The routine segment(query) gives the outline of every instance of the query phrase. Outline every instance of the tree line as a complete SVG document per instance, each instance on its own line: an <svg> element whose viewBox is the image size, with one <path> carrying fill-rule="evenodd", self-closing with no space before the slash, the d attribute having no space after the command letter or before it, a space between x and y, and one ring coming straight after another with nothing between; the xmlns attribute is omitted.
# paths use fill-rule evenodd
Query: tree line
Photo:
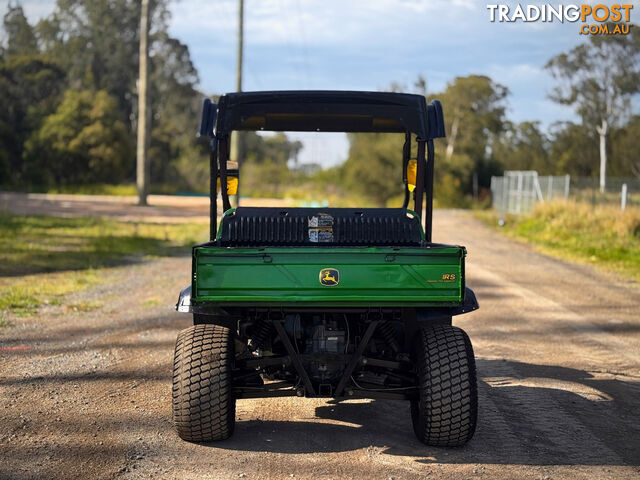
<svg viewBox="0 0 640 480"><path fill-rule="evenodd" d="M594 36L570 51L551 58L545 66L557 81L557 86L548 96L556 102L573 107L581 121L554 122L545 133L539 121L511 122L506 113L510 93L508 88L483 75L471 75L452 79L442 92L426 94L426 81L418 77L413 91L441 100L444 108L447 138L436 140L435 196L439 204L445 206L464 206L470 203L475 175L481 195L488 195L491 175L501 175L504 170L535 170L542 175L564 175L601 177L601 186L608 176L640 177L640 115L633 114L631 107L633 97L640 92L640 36L634 24L628 35ZM371 196L377 204L398 203L398 174L392 171L398 160L392 158L393 152L400 151L403 139L355 134L350 136L350 153L341 173L351 187ZM407 91L406 86L392 85L391 90Z"/></svg>
<svg viewBox="0 0 640 480"><path fill-rule="evenodd" d="M135 182L135 139L137 98L138 46L140 6L137 0L57 0L53 13L34 25L30 24L20 5L9 5L3 20L4 36L0 57L0 116L0 186L18 188L45 188L51 185ZM196 142L193 128L199 112L202 95L196 89L198 74L191 60L188 47L168 33L168 0L152 1L150 41L150 100L152 105L150 153L152 184L174 183L185 189L201 187L203 173L207 170L206 147Z"/></svg>
<svg viewBox="0 0 640 480"><path fill-rule="evenodd" d="M133 184L135 180L135 156L140 3L136 0L57 0L54 11L35 25L30 24L21 6L9 4L3 19L4 36L0 52L0 90L5 93L0 98L0 188L43 190L53 187L99 184ZM149 99L152 110L149 153L152 191L208 191L208 143L195 137L204 92L197 91L198 73L192 62L188 47L168 33L169 0L150 1L150 58ZM262 137L250 132L244 132L246 162L257 166L257 175L248 176L248 193L259 190L264 194L273 193L273 189L263 189L260 184L286 181L287 163L302 147L299 142L291 142L283 135Z"/></svg>
<svg viewBox="0 0 640 480"><path fill-rule="evenodd" d="M0 53L0 152L0 188L46 189L50 186L135 183L135 145L140 7L138 0L57 0L51 15L31 25L19 4L9 6L3 20L4 36ZM546 67L559 82L551 97L554 101L574 107L581 121L553 123L545 133L539 121L511 122L506 115L510 90L487 76L475 75L454 78L442 92L427 92L427 82L420 76L411 88L394 84L390 90L414 92L443 101L447 138L436 141L436 197L441 205L467 205L476 180L482 194L490 184L490 177L506 170L536 170L541 174L599 175L604 166L608 176L640 176L640 116L631 114L631 100L640 90L640 38L634 25L627 36L594 36L569 52L551 58ZM149 90L152 113L150 139L151 189L207 191L208 163L207 144L194 138L203 94L197 90L198 74L186 45L168 33L169 0L151 1ZM349 157L338 167L319 172L296 168L292 161L303 146L281 134L265 137L247 132L244 136L244 153L241 190L244 195L277 196L296 184L345 194L354 193L369 202L380 205L395 203L402 194L400 165L403 137L385 134L349 134Z"/></svg>

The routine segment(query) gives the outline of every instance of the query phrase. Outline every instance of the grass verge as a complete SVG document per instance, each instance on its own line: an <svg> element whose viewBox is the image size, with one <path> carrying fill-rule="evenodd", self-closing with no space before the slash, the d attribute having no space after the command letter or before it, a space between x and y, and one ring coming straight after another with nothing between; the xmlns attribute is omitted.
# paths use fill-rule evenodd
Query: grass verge
<svg viewBox="0 0 640 480"><path fill-rule="evenodd" d="M137 195L137 189L135 184L122 184L118 185L102 184L90 184L86 185L74 185L60 186L48 189L43 193L56 194L73 194L96 195L132 196L133 195Z"/></svg>
<svg viewBox="0 0 640 480"><path fill-rule="evenodd" d="M207 238L207 225L202 223L168 224L122 222L108 219L82 218L62 218L39 216L22 216L0 213L0 249L3 253L3 260L0 264L0 326L7 321L7 313L19 315L31 314L42 304L59 304L64 295L100 282L105 268L120 265L137 262L147 257L167 256L187 252L190 246ZM72 305L77 310L97 308L96 305Z"/></svg>
<svg viewBox="0 0 640 480"><path fill-rule="evenodd" d="M612 206L595 206L571 202L552 202L538 205L531 214L524 216L506 216L498 217L495 212L476 212L476 217L512 237L535 244L540 251L557 257L591 264L599 268L620 273L630 278L640 281L640 209L628 209L625 213ZM504 225L499 226L499 219L504 220Z"/></svg>

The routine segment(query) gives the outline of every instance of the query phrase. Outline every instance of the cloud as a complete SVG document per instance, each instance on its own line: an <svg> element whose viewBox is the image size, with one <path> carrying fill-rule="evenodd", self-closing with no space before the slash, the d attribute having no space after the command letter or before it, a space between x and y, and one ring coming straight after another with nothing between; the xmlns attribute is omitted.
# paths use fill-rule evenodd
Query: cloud
<svg viewBox="0 0 640 480"><path fill-rule="evenodd" d="M245 2L246 36L248 42L261 45L299 44L304 41L311 45L348 47L354 45L361 47L366 43L380 43L400 33L405 36L410 32L421 37L429 23L433 26L446 20L460 22L477 4L469 0L444 1L390 0L355 0L348 2L341 0L310 1L292 0ZM172 30L178 34L206 33L226 43L233 43L235 39L237 0L222 0L215 2L196 0L187 1L173 0L172 5L173 17L171 22ZM424 15L429 15L426 23Z"/></svg>
<svg viewBox="0 0 640 480"><path fill-rule="evenodd" d="M548 74L538 65L528 63L514 64L494 64L489 65L487 69L487 74L495 81L499 83L505 83L512 84L517 83L529 85L539 84L540 80L550 78Z"/></svg>

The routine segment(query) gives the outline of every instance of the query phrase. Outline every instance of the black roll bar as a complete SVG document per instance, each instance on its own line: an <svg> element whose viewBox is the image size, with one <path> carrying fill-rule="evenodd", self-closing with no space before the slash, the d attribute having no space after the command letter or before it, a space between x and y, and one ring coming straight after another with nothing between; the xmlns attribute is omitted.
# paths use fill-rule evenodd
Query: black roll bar
<svg viewBox="0 0 640 480"><path fill-rule="evenodd" d="M234 126L244 130L267 129L260 122L260 116L250 122L245 115L252 112L267 115L282 109L287 121L276 121L279 117L270 120L274 126L288 125L290 131L320 130L317 125L325 126L327 111L342 119L341 123L332 118L328 125L339 126L345 131L359 132L374 131L386 132L405 131L402 162L405 193L403 208L407 208L410 197L406 172L411 150L411 133L417 134L418 153L417 158L416 187L414 191L414 210L422 222L423 199L426 194L425 219L424 229L426 242L432 242L432 224L434 181L434 146L433 139L446 137L442 107L437 99L427 105L423 96L377 92L302 92L247 92L222 95L219 105L206 98L203 103L199 135L211 137L210 168L210 240L214 241L217 233L217 179L220 175L223 212L231 208L227 187L227 162L229 158L229 138ZM356 114L367 112L371 118L364 123ZM318 111L313 110L315 103ZM226 109L230 110L227 118ZM325 131L336 131L329 128Z"/></svg>

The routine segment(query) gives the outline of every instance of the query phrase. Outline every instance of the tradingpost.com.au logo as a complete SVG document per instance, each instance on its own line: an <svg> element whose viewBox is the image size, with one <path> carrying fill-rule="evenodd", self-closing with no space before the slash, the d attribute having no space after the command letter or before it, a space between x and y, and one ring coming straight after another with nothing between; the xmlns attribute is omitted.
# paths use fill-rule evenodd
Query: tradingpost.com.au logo
<svg viewBox="0 0 640 480"><path fill-rule="evenodd" d="M633 5L627 4L621 4L607 5L603 4L591 5L586 4L554 5L549 4L535 5L524 5L518 4L514 7L504 4L487 4L490 22L507 22L511 23L520 22L543 22L550 23L555 21L562 23L567 22L571 23L582 22L579 31L580 35L625 35L629 33L631 12Z"/></svg>

